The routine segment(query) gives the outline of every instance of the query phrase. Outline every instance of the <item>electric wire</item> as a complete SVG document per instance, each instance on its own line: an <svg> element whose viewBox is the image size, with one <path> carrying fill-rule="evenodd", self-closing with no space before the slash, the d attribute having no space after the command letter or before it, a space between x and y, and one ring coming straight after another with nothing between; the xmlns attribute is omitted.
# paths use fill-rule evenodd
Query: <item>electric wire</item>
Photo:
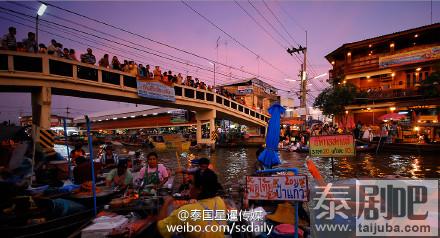
<svg viewBox="0 0 440 238"><path fill-rule="evenodd" d="M256 56L257 57L258 57L265 63L277 71L288 77L288 74L284 72L272 64L255 52L239 41L234 37L221 28L208 18L189 5L189 4L182 0L181 1L182 3L201 17L206 21L229 37L230 38L239 45Z"/></svg>
<svg viewBox="0 0 440 238"><path fill-rule="evenodd" d="M258 77L258 75L254 73L244 70L238 68L234 66L228 65L218 61L214 60L186 50L158 41L137 33L132 32L117 26L101 21L76 12L70 10L56 5L54 4L42 1L38 1L52 7L69 13L98 23L106 26L132 35L149 41L158 44L175 50L187 54L191 55L195 57L209 61L214 63L220 65L251 75L255 77ZM264 79L268 79L270 78L260 76L260 78Z"/></svg>

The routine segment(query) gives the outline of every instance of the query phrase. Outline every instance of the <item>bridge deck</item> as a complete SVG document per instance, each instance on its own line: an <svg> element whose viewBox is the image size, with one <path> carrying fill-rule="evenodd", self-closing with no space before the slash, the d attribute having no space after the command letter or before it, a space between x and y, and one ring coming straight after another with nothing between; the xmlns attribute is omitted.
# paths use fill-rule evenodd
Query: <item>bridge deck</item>
<svg viewBox="0 0 440 238"><path fill-rule="evenodd" d="M174 84L175 102L146 98L138 96L136 79L133 75L123 72L47 55L0 50L0 92L31 92L34 88L50 87L53 94L78 97L142 104L184 109L196 111L216 110L216 118L227 119L248 125L266 126L268 121L269 117L247 106L210 91Z"/></svg>

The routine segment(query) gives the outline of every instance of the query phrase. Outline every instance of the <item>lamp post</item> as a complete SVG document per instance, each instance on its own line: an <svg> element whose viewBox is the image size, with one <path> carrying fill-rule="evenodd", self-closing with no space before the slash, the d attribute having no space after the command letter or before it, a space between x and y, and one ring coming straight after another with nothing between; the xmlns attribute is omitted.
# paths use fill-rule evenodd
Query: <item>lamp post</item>
<svg viewBox="0 0 440 238"><path fill-rule="evenodd" d="M39 17L41 17L44 13L47 8L47 5L43 4L41 4L37 12L36 19L36 27L35 38L37 46L37 48L39 43L38 40L38 33L39 21Z"/></svg>
<svg viewBox="0 0 440 238"><path fill-rule="evenodd" d="M214 69L214 77L213 86L215 89L216 83L216 64L210 61L208 61L210 65L212 65Z"/></svg>

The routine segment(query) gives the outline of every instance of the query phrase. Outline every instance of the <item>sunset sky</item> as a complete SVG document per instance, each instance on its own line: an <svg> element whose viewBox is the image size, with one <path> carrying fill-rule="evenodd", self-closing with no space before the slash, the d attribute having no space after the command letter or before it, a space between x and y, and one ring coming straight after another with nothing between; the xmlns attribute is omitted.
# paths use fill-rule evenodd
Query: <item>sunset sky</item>
<svg viewBox="0 0 440 238"><path fill-rule="evenodd" d="M323 57L343 44L424 25L431 24L431 1L407 2L391 1L255 1L187 1L187 4L224 31L227 35L212 25L180 1L142 1L128 2L106 1L86 2L50 2L55 5L166 44L257 75L264 81L280 89L280 95L295 98L295 104L300 104L292 92L297 92L299 87L298 82L290 82L285 79L297 79L300 67L299 60L286 53L287 47L305 45L305 29L308 35L309 78L328 72L330 65ZM98 61L106 51L110 56L117 55L120 60L133 59L137 63L159 65L164 69L185 75L188 73L212 85L213 81L212 65L206 60L173 49L49 6L41 22L40 42L48 45L51 39L55 39L66 47L76 49L77 57L88 47L92 47ZM63 115L66 106L72 107L74 117L93 112L131 106L127 103L109 102L68 97L53 96L53 113ZM0 93L0 121L7 120L16 121L19 115L29 115L31 111L30 94ZM0 28L4 34L9 26L15 26L17 30L17 40L24 39L28 31L35 31L35 20L24 16L17 18L9 14L7 10L0 9ZM255 76L217 64L216 84L228 83L238 78L249 78ZM17 4L0 1L0 7L9 9L35 17L39 2L21 2ZM325 78L312 80L311 94L315 96L328 85ZM432 23L440 22L440 2L435 0L432 4ZM146 53L155 51L156 54L166 54L172 61ZM73 28L73 31L58 25L51 25L44 20ZM267 33L248 16L245 11L251 15L268 33ZM95 38L92 34L118 42L113 43L103 39ZM189 64L196 64L205 70L192 68ZM129 45L136 44L131 47L120 46L119 42ZM66 38L53 35L57 34Z"/></svg>

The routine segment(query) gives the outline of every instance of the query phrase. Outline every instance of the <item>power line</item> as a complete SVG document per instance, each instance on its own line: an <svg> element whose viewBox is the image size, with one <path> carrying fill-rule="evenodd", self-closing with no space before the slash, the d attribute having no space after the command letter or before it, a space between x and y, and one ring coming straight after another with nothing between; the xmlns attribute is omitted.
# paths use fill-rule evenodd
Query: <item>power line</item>
<svg viewBox="0 0 440 238"><path fill-rule="evenodd" d="M282 38L286 41L289 46L290 44L290 42L277 30L257 8L253 5L251 1L248 0L248 2L255 10L266 23ZM294 58L301 66L301 60L297 55L293 55L296 57Z"/></svg>
<svg viewBox="0 0 440 238"><path fill-rule="evenodd" d="M132 32L117 26L98 20L70 10L53 4L42 1L39 1L39 2L55 8L78 16L98 23L112 28L141 38L152 42L161 45L193 56L202 59L212 62L216 63L216 64L231 68L232 69L257 77L258 75L254 74L254 73L237 68L238 67L228 65L218 61L214 60L208 58L186 50L178 48L168 44L158 41L137 33ZM260 78L267 79L269 78L262 77Z"/></svg>
<svg viewBox="0 0 440 238"><path fill-rule="evenodd" d="M257 8L253 5L251 1L248 0L248 2L255 10L265 21L272 29L273 30L284 40L286 41L289 46L290 44L290 42L277 30Z"/></svg>
<svg viewBox="0 0 440 238"><path fill-rule="evenodd" d="M261 59L262 59L262 61L271 67L284 75L288 77L288 74L287 74L260 56L252 50L239 41L234 37L225 31L213 22L210 19L203 15L195 9L190 6L189 4L182 0L181 2L186 6L197 14L213 26L222 32L229 37L238 44L242 47Z"/></svg>
<svg viewBox="0 0 440 238"><path fill-rule="evenodd" d="M187 65L203 70L211 72L215 72L212 70L204 68L184 62L176 60L150 52L145 50L130 46L126 44L119 42L93 34L86 32L60 24L41 19L39 20L41 21L61 27L62 27L80 32L84 34L87 34L97 38L100 39L104 40L130 48L145 52L146 53L154 55L168 60ZM20 13L13 10L2 7L0 7L0 9L1 9L12 12L29 17L29 18L33 18L33 17L26 14ZM219 72L218 74L228 77L230 76ZM58 35L57 36L65 39L72 40L65 37ZM235 79L237 79L241 80L241 78L232 77ZM46 32L50 34L52 33L48 32ZM105 51L107 50L99 49ZM76 42L79 43L81 42Z"/></svg>
<svg viewBox="0 0 440 238"><path fill-rule="evenodd" d="M287 30L284 25L273 12L269 7L264 0L262 1L271 14L273 15L276 20L281 26L282 28L295 43L295 44L300 45L291 35Z"/></svg>
<svg viewBox="0 0 440 238"><path fill-rule="evenodd" d="M141 46L139 47L144 47L148 49L165 55L169 57L173 57L177 59L184 60L186 60L157 50L155 50L150 48L146 46L135 43L121 38L93 28L86 26L86 25L71 21L71 20L60 17L53 14L47 13L47 15L54 17L54 18L62 20L70 23L75 24L87 29L91 30L95 32L101 33L101 34L113 37L117 39L125 41L131 44ZM22 4L17 2L11 2L11 3L22 7L28 9L35 11L36 9L33 8ZM201 67L200 64L194 63L196 62L191 62L191 63L200 67Z"/></svg>
<svg viewBox="0 0 440 238"><path fill-rule="evenodd" d="M252 15L247 11L235 0L234 2L239 6L242 11L244 11L246 15L250 17L263 31L283 49L288 48L284 46L283 46L281 42L273 37L273 35L268 32Z"/></svg>
<svg viewBox="0 0 440 238"><path fill-rule="evenodd" d="M268 32L268 30L261 25L251 14L247 11L236 1L235 2L246 14L248 16L264 31L267 35L271 37L271 39L275 41L284 51L287 47L283 46L283 44L278 40L274 38L272 34ZM296 58L295 58L299 65L302 65L301 60L298 60L298 59L297 55Z"/></svg>

